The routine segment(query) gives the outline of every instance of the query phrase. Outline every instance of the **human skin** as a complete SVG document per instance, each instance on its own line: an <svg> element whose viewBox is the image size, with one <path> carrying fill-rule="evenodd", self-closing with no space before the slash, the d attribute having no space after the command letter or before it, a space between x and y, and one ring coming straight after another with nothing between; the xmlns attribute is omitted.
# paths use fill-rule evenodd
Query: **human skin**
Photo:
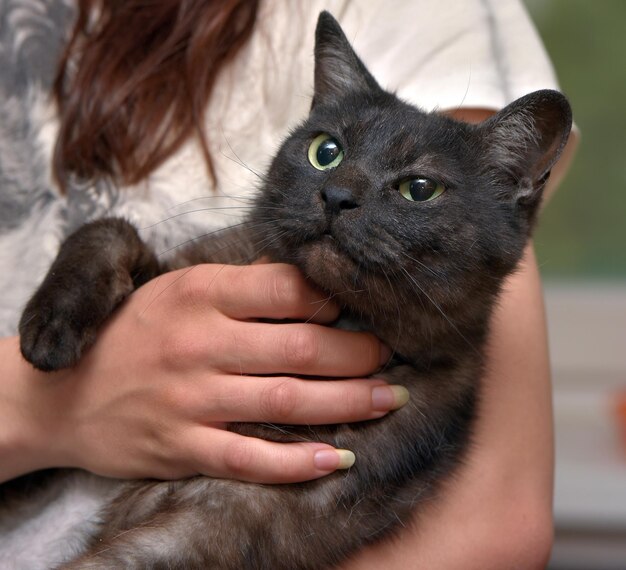
<svg viewBox="0 0 626 570"><path fill-rule="evenodd" d="M278 444L245 437L222 429L230 421L319 424L375 419L404 403L402 390L391 388L382 380L368 377L387 360L391 352L371 334L343 331L323 326L337 319L339 309L307 284L295 268L277 263L245 267L202 265L161 275L132 294L103 328L96 343L75 368L47 374L34 370L19 354L17 336L0 340L0 417L0 481L47 467L80 467L101 475L124 478L153 477L172 480L197 474L269 483L295 482L323 476L350 462L350 455L321 443ZM343 381L295 379L292 374L351 377ZM257 322L260 318L308 321L284 324ZM257 374L283 373L281 377L261 377Z"/></svg>

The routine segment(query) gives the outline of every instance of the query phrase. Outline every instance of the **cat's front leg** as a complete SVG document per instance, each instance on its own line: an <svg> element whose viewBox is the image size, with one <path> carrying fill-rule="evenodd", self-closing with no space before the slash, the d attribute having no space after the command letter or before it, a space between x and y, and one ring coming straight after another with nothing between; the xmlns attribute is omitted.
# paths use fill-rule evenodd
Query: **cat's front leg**
<svg viewBox="0 0 626 570"><path fill-rule="evenodd" d="M82 226L63 243L58 255L41 285L27 304L22 315L19 326L21 352L25 358L40 370L49 371L70 367L76 364L85 350L94 342L98 329L119 303L135 289L159 273L159 265L154 255L139 237L135 228L123 219L107 218Z"/></svg>

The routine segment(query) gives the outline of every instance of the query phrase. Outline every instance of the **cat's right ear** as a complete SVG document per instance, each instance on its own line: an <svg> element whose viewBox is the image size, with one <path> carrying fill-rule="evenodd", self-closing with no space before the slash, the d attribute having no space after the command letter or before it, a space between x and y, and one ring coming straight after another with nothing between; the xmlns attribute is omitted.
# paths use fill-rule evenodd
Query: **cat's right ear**
<svg viewBox="0 0 626 570"><path fill-rule="evenodd" d="M315 40L315 88L312 106L335 102L351 93L383 92L381 88L354 51L339 24L329 12L325 11L320 14L317 25Z"/></svg>
<svg viewBox="0 0 626 570"><path fill-rule="evenodd" d="M564 95L554 90L542 90L525 95L507 106L479 126L486 150L485 156L487 170L497 179L503 182L510 190L507 194L519 203L535 204L541 197L541 191L553 167L559 158L567 142L572 126L572 114L570 106Z"/></svg>

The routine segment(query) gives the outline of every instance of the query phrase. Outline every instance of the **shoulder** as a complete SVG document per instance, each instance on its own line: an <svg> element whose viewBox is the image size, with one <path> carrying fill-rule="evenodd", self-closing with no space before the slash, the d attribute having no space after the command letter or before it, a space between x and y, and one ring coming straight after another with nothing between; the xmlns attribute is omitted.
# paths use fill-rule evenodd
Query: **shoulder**
<svg viewBox="0 0 626 570"><path fill-rule="evenodd" d="M462 3L454 0L416 0L408 3L401 0L373 1L351 0L341 22L358 52L382 86L395 91L402 97L428 110L464 107L498 109L524 94L543 88L559 88L549 57L521 0L466 0Z"/></svg>

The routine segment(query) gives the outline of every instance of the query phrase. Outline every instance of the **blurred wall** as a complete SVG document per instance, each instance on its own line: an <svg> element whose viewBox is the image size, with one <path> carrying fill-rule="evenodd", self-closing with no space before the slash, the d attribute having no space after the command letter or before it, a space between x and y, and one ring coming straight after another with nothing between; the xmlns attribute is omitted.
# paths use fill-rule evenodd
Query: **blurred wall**
<svg viewBox="0 0 626 570"><path fill-rule="evenodd" d="M553 374L556 437L555 540L550 570L626 570L626 414L616 413L620 398L626 411L626 0L525 0L554 64L562 89L572 101L575 120L583 135L571 171L543 213L535 243L545 283Z"/></svg>
<svg viewBox="0 0 626 570"><path fill-rule="evenodd" d="M586 0L525 0L554 63L562 88L572 102L575 120L582 132L582 145L567 178L545 211L536 239L539 258L543 274L551 278L577 278L608 279L626 282L626 2L622 0L604 0L597 2Z"/></svg>

